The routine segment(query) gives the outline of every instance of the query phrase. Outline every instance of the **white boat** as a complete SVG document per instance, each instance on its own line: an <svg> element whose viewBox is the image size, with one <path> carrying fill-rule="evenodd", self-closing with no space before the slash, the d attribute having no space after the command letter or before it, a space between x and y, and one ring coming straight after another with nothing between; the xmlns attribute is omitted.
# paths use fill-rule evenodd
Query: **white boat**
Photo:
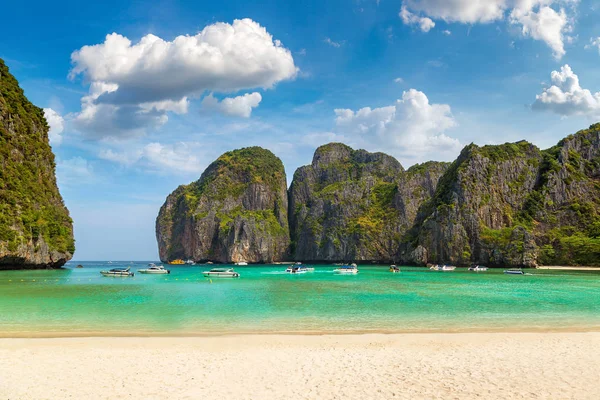
<svg viewBox="0 0 600 400"><path fill-rule="evenodd" d="M130 271L130 267L126 267L128 268L114 268L110 270L106 271L107 270L99 272L104 276L123 277L133 277L134 273Z"/></svg>
<svg viewBox="0 0 600 400"><path fill-rule="evenodd" d="M150 263L147 269L141 269L137 271L138 273L147 274L170 274L170 270L166 269L162 265L158 266L154 263Z"/></svg>
<svg viewBox="0 0 600 400"><path fill-rule="evenodd" d="M236 262L235 265L238 266L247 266L248 264L248 263L243 261L241 262Z"/></svg>
<svg viewBox="0 0 600 400"><path fill-rule="evenodd" d="M289 266L285 271L286 273L295 274L301 274L314 271L314 268L305 266L300 264L295 264L297 265Z"/></svg>
<svg viewBox="0 0 600 400"><path fill-rule="evenodd" d="M206 277L215 278L236 278L241 277L239 273L235 272L233 268L214 268L209 271L206 271L202 274Z"/></svg>
<svg viewBox="0 0 600 400"><path fill-rule="evenodd" d="M194 265L195 263L193 260L189 259L185 261L185 264L190 265Z"/></svg>
<svg viewBox="0 0 600 400"><path fill-rule="evenodd" d="M348 265L343 265L333 271L334 273L339 274L356 274L359 272L356 264L352 263L354 264Z"/></svg>
<svg viewBox="0 0 600 400"><path fill-rule="evenodd" d="M469 271L480 272L484 272L488 270L488 267L476 265L468 268Z"/></svg>
<svg viewBox="0 0 600 400"><path fill-rule="evenodd" d="M397 265L392 264L389 268L389 272L395 273L399 273L402 271L400 271L399 267L395 266Z"/></svg>
<svg viewBox="0 0 600 400"><path fill-rule="evenodd" d="M434 265L430 267L430 270L439 271L453 271L457 268L454 266L450 266L444 265L442 266L438 265Z"/></svg>
<svg viewBox="0 0 600 400"><path fill-rule="evenodd" d="M524 275L523 271L519 268L511 268L513 269L503 270L504 274L522 275Z"/></svg>

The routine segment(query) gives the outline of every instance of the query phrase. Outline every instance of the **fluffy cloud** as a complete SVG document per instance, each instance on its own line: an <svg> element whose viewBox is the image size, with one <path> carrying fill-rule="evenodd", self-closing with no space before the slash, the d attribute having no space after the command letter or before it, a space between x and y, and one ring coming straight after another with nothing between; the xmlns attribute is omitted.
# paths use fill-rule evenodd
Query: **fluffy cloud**
<svg viewBox="0 0 600 400"><path fill-rule="evenodd" d="M82 99L82 111L76 118L76 127L95 136L130 136L143 132L145 128L160 126L168 120L168 112L186 113L188 108L188 99L199 96L206 91L229 92L259 87L266 89L271 88L279 82L295 78L298 71L290 51L268 33L266 29L250 19L236 20L232 24L218 23L208 26L194 36L178 36L172 41L166 41L154 35L148 34L135 44L125 37L115 33L107 35L104 43L91 46L85 46L71 54L73 66L69 77L82 76L85 82L90 82L90 93Z"/></svg>
<svg viewBox="0 0 600 400"><path fill-rule="evenodd" d="M225 115L237 117L247 118L251 117L252 109L257 107L262 100L262 96L257 92L249 93L232 98L224 98L221 102L211 94L205 97L202 102L202 106L204 110L213 110Z"/></svg>
<svg viewBox="0 0 600 400"><path fill-rule="evenodd" d="M478 23L487 23L507 19L510 24L519 26L522 34L527 37L545 42L552 50L555 57L559 59L565 54L564 43L570 39L567 34L572 31L572 22L564 8L574 8L579 0L404 0L400 14L404 23L411 24L416 20L424 17L418 15L408 18L403 17L403 11L409 14L415 13L425 15L434 19L440 19L450 23L454 22L471 24Z"/></svg>
<svg viewBox="0 0 600 400"><path fill-rule="evenodd" d="M202 172L205 166L200 160L197 154L202 145L195 143L186 143L182 142L174 144L163 144L155 142L147 144L138 150L122 151L114 151L110 149L103 150L98 154L100 158L109 161L125 166L138 166L144 168L145 170L163 174L187 174L196 175Z"/></svg>
<svg viewBox="0 0 600 400"><path fill-rule="evenodd" d="M430 18L424 17L420 17L412 13L403 5L399 14L404 24L409 25L418 25L422 32L429 32L434 26L435 28L435 24Z"/></svg>
<svg viewBox="0 0 600 400"><path fill-rule="evenodd" d="M563 8L557 11L547 6L543 6L536 12L531 10L516 8L511 12L509 20L513 24L520 24L522 33L525 37L529 36L536 40L544 41L553 51L555 58L560 59L565 53L564 47L565 33L571 30L567 16Z"/></svg>
<svg viewBox="0 0 600 400"><path fill-rule="evenodd" d="M536 101L533 103L532 108L539 111L550 111L558 114L562 116L581 115L587 116L593 118L600 118L600 92L594 93L587 89L581 88L578 76L573 72L569 65L564 65L560 71L552 71L551 78L552 85L536 96Z"/></svg>
<svg viewBox="0 0 600 400"><path fill-rule="evenodd" d="M44 108L44 114L49 126L49 141L51 145L56 146L61 145L63 138L61 135L64 130L64 120L62 116L51 108Z"/></svg>
<svg viewBox="0 0 600 400"><path fill-rule="evenodd" d="M442 158L451 159L460 151L461 145L459 141L446 135L446 131L458 125L452 114L450 106L445 104L430 104L425 93L412 89L404 92L402 98L396 101L394 105L378 108L365 107L357 111L346 109L336 109L336 133L349 137L354 144L391 153L404 160L413 161L421 161L431 158L432 154Z"/></svg>

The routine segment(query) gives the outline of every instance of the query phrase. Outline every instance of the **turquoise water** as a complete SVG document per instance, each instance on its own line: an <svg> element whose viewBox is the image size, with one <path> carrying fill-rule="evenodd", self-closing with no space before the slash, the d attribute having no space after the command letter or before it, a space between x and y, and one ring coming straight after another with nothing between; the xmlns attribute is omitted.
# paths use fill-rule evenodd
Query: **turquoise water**
<svg viewBox="0 0 600 400"><path fill-rule="evenodd" d="M453 272L434 272L424 268L403 267L400 274L389 273L386 266L361 266L357 276L334 275L332 265L315 265L315 272L301 275L285 274L283 265L235 267L242 277L238 279L206 279L201 274L211 266L169 266L171 275L136 275L132 278L102 277L98 271L118 266L132 266L132 270L144 268L147 263L127 263L83 262L84 269L74 269L76 263L69 263L65 269L45 271L0 271L0 336L104 334L206 334L256 332L382 332L572 329L600 329L600 272L584 272L535 270L524 276L504 275L500 269L476 274L460 268Z"/></svg>

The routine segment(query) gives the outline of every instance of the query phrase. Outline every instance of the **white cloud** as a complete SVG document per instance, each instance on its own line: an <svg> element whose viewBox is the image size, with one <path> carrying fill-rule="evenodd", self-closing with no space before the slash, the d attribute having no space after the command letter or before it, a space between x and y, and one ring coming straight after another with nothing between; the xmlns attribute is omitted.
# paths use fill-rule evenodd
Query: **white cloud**
<svg viewBox="0 0 600 400"><path fill-rule="evenodd" d="M398 77L394 79L394 82L399 84L404 82L403 78L399 77Z"/></svg>
<svg viewBox="0 0 600 400"><path fill-rule="evenodd" d="M441 32L443 33L443 34L447 36L449 36L453 33L449 30L445 30Z"/></svg>
<svg viewBox="0 0 600 400"><path fill-rule="evenodd" d="M189 143L181 142L173 144L163 144L156 142L145 144L142 148L137 150L121 151L114 151L110 149L101 150L98 154L99 158L129 167L134 166L138 166L144 169L155 173L171 175L184 174L200 174L206 166L197 155L201 152L202 145L198 143Z"/></svg>
<svg viewBox="0 0 600 400"><path fill-rule="evenodd" d="M552 50L555 58L560 59L565 54L564 45L566 38L564 33L571 30L567 16L563 8L557 11L547 6L543 6L536 12L531 9L527 10L516 8L510 13L510 20L511 24L519 24L522 26L521 31L524 36L529 36L536 40L544 41Z"/></svg>
<svg viewBox="0 0 600 400"><path fill-rule="evenodd" d="M585 49L596 48L600 53L600 37L595 37L597 38L590 38L590 43L586 45L585 44Z"/></svg>
<svg viewBox="0 0 600 400"><path fill-rule="evenodd" d="M434 26L435 28L435 24L430 18L424 17L420 17L412 13L403 5L399 14L404 24L409 25L418 25L422 32L429 32Z"/></svg>
<svg viewBox="0 0 600 400"><path fill-rule="evenodd" d="M511 24L520 26L521 33L525 36L545 42L552 50L555 58L559 59L565 54L564 43L570 43L572 38L567 35L573 28L572 18L568 17L567 9L574 14L574 10L579 0L404 0L400 14L405 24L412 24L416 20L425 16L451 23L463 23L467 24L488 23L507 19ZM405 12L407 17L402 17Z"/></svg>
<svg viewBox="0 0 600 400"><path fill-rule="evenodd" d="M372 109L368 107L355 111L348 109L336 109L336 134L341 134L349 138L353 144L390 153L402 159L414 162L429 159L434 152L440 158L452 159L460 151L461 145L457 139L447 136L446 131L458 125L452 114L450 106L445 104L430 104L425 93L413 89L403 92L402 99L397 100L395 104L390 106Z"/></svg>
<svg viewBox="0 0 600 400"><path fill-rule="evenodd" d="M531 107L535 110L553 112L562 116L581 115L593 118L600 118L600 92L594 93L587 89L581 88L578 76L573 72L569 65L564 65L560 71L552 71L551 78L552 85L536 96L536 100Z"/></svg>
<svg viewBox="0 0 600 400"><path fill-rule="evenodd" d="M441 19L447 22L474 23L482 23L491 22L502 18L507 2L506 0L404 0L403 5L412 11L423 13L435 19Z"/></svg>
<svg viewBox="0 0 600 400"><path fill-rule="evenodd" d="M202 108L205 110L213 110L225 115L237 117L247 118L251 117L252 109L257 107L262 100L262 96L257 92L249 93L232 98L224 98L221 102L211 94L205 97L202 102Z"/></svg>
<svg viewBox="0 0 600 400"><path fill-rule="evenodd" d="M69 77L82 76L85 82L90 82L90 93L82 99L82 111L75 117L76 127L92 136L101 137L105 136L120 137L141 134L146 128L160 126L168 120L168 112L184 113L188 111L189 98L197 97L207 91L227 93L250 88L271 88L279 82L295 78L298 72L291 53L280 41L274 40L264 27L247 18L229 23L217 23L207 26L195 36L179 36L170 42L150 34L143 37L135 44L125 37L116 33L107 35L104 43L91 46L85 46L71 54L73 66Z"/></svg>
<svg viewBox="0 0 600 400"><path fill-rule="evenodd" d="M51 108L43 108L44 114L49 126L49 130L48 135L49 137L49 141L52 146L57 146L61 144L63 139L61 135L64 130L64 120L62 116L57 112Z"/></svg>
<svg viewBox="0 0 600 400"><path fill-rule="evenodd" d="M324 39L324 43L336 48L339 48L346 42L344 41L337 42L332 40L332 39L328 37Z"/></svg>
<svg viewBox="0 0 600 400"><path fill-rule="evenodd" d="M63 160L58 160L56 169L57 171L57 180L60 185L68 186L71 185L79 185L92 183L94 178L93 169L89 161L81 157L72 157L74 158Z"/></svg>

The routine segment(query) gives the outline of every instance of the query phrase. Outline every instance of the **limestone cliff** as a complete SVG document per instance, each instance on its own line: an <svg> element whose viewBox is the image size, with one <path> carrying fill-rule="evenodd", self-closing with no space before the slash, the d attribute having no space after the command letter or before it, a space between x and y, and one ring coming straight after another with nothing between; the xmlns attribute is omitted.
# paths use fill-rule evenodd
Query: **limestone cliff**
<svg viewBox="0 0 600 400"><path fill-rule="evenodd" d="M419 205L432 195L439 177L447 166L443 163L427 163L405 171L397 160L383 153L372 153L362 150L354 150L343 144L333 143L317 148L311 165L299 168L296 172L289 191L290 207L290 226L295 259L307 261L351 261L382 261L395 260L398 255L399 247L407 230L412 227Z"/></svg>
<svg viewBox="0 0 600 400"><path fill-rule="evenodd" d="M198 261L266 263L283 260L289 257L289 232L287 214L286 176L282 162L269 151L258 147L252 147L225 153L209 166L198 181L178 188L167 198L159 213L156 223L156 232L161 260L168 261L175 259L191 259Z"/></svg>
<svg viewBox="0 0 600 400"><path fill-rule="evenodd" d="M72 222L56 185L54 156L48 141L48 125L44 117L43 110L30 103L2 60L0 59L0 248L0 269L41 268L56 268L65 264L72 256L74 249Z"/></svg>

